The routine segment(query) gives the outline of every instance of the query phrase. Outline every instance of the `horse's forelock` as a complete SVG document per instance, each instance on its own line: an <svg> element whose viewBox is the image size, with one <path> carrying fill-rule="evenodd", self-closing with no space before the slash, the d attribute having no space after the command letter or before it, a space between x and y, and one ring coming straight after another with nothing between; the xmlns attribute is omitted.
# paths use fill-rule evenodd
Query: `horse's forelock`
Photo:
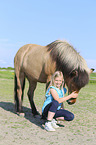
<svg viewBox="0 0 96 145"><path fill-rule="evenodd" d="M87 72L85 71L80 71L78 74L78 76L74 77L73 80L75 82L76 86L78 89L79 90L87 84L88 84L89 80L89 76Z"/></svg>
<svg viewBox="0 0 96 145"><path fill-rule="evenodd" d="M52 44L47 45L48 49L49 52L50 50L50 54L52 57L52 59L56 61L57 65L57 67L61 68L62 72L65 71L63 72L69 73L76 69L77 71L78 69L78 67L81 71L85 71L85 69L87 73L89 72L89 68L87 66L86 62L80 55L73 47L72 45L71 45L66 41L57 40L51 43Z"/></svg>

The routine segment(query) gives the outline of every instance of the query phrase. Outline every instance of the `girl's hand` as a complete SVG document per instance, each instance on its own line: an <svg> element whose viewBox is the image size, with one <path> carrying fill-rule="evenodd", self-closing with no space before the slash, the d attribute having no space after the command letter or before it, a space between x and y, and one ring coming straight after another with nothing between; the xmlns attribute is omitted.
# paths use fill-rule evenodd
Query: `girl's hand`
<svg viewBox="0 0 96 145"><path fill-rule="evenodd" d="M75 91L71 93L72 98L77 98L78 97L78 93Z"/></svg>

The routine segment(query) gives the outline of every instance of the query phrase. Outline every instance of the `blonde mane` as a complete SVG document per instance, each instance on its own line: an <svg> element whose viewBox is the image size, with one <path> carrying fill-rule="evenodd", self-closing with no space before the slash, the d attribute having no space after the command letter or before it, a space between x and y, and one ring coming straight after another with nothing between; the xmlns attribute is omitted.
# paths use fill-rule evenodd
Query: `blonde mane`
<svg viewBox="0 0 96 145"><path fill-rule="evenodd" d="M52 57L52 59L56 60L57 63L61 64L61 68L62 66L66 68L65 70L70 73L74 70L76 70L80 69L81 71L85 71L89 73L89 69L86 62L82 56L80 56L80 54L74 49L72 45L71 45L66 41L57 40L51 43L52 44L47 45L48 49L49 52L50 50L50 54Z"/></svg>

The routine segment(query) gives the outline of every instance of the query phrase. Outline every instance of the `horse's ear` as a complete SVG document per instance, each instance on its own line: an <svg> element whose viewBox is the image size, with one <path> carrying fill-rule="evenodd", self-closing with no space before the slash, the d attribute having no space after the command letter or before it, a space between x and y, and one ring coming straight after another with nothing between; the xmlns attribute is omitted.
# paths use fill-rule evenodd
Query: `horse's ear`
<svg viewBox="0 0 96 145"><path fill-rule="evenodd" d="M90 73L91 73L96 69L92 68L90 69Z"/></svg>
<svg viewBox="0 0 96 145"><path fill-rule="evenodd" d="M71 74L71 78L72 77L78 76L78 71L77 70L73 70Z"/></svg>

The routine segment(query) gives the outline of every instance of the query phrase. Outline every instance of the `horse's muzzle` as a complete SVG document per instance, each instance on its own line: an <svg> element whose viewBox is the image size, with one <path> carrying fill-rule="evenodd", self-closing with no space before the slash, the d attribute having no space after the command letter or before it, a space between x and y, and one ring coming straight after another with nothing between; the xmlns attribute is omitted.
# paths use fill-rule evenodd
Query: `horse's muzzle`
<svg viewBox="0 0 96 145"><path fill-rule="evenodd" d="M68 100L67 99L67 103L70 105L74 104L76 102L76 98L72 98Z"/></svg>

